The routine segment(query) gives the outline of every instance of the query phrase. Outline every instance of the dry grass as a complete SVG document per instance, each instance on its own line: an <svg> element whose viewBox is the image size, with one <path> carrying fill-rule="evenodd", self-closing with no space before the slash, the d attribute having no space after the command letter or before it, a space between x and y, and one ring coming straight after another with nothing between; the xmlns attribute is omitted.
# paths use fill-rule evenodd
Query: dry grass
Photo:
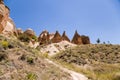
<svg viewBox="0 0 120 80"><path fill-rule="evenodd" d="M81 45L74 48L69 49L58 54L53 57L54 60L56 61L56 60L63 65L68 68L84 74L89 78L93 80L120 80L120 74L119 76L120 70L120 45L112 45L108 44L110 45L104 44L98 44L92 45L92 44L90 45Z"/></svg>
<svg viewBox="0 0 120 80"><path fill-rule="evenodd" d="M44 60L46 56L47 55L42 55L38 50L34 49L31 48L25 45L18 40L16 39L9 39L2 36L0 36L0 43L5 40L8 44L9 45L11 45L11 47L7 46L6 50L5 48L4 50L4 46L0 44L0 80L71 80L71 78L69 74L62 71L53 65L49 64L46 60Z"/></svg>

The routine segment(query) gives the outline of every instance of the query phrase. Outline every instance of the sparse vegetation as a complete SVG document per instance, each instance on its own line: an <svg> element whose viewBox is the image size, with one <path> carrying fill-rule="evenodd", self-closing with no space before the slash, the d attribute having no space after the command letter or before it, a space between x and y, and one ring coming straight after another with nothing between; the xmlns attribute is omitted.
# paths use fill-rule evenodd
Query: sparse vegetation
<svg viewBox="0 0 120 80"><path fill-rule="evenodd" d="M12 80L71 80L70 77L70 75L62 71L53 65L49 64L46 60L45 62L45 57L43 57L43 56L37 49L33 49L27 46L22 42L20 42L20 41L16 39L10 38L9 39L5 37L0 35L0 80L9 80L7 79ZM4 47L8 47L6 49L2 48ZM4 41L6 42L3 42ZM9 46L10 45L12 46ZM47 57L47 54L46 55ZM32 64L34 65L31 65Z"/></svg>
<svg viewBox="0 0 120 80"><path fill-rule="evenodd" d="M23 42L29 42L30 41L30 37L29 36L25 34L22 34L18 36L18 39L22 41Z"/></svg>
<svg viewBox="0 0 120 80"><path fill-rule="evenodd" d="M9 44L8 41L1 41L0 43L4 49L8 48Z"/></svg>
<svg viewBox="0 0 120 80"><path fill-rule="evenodd" d="M34 59L32 57L28 57L27 60L28 63L30 64L34 64Z"/></svg>
<svg viewBox="0 0 120 80"><path fill-rule="evenodd" d="M37 75L33 73L29 73L29 75L28 73L26 77L27 79L28 80L37 80Z"/></svg>
<svg viewBox="0 0 120 80"><path fill-rule="evenodd" d="M60 53L53 57L55 61L56 61L62 65L68 68L84 74L88 76L87 77L93 80L118 80L120 79L118 75L115 74L120 72L120 45L103 44L94 44L96 45L91 44L89 45L81 45L71 49L69 49L65 51L60 52Z"/></svg>

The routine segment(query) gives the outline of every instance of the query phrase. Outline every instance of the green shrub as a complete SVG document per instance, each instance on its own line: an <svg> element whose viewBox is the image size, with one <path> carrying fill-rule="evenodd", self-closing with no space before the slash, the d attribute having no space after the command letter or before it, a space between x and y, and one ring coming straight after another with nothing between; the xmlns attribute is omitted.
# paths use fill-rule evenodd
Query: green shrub
<svg viewBox="0 0 120 80"><path fill-rule="evenodd" d="M29 64L34 64L34 59L30 57L29 58L28 56L27 61Z"/></svg>
<svg viewBox="0 0 120 80"><path fill-rule="evenodd" d="M36 41L38 40L37 36L32 36L31 38Z"/></svg>
<svg viewBox="0 0 120 80"><path fill-rule="evenodd" d="M28 73L26 77L27 79L28 80L37 80L37 75L33 73L29 73L29 75Z"/></svg>
<svg viewBox="0 0 120 80"><path fill-rule="evenodd" d="M43 57L48 58L49 54L48 56L48 53L43 53Z"/></svg>
<svg viewBox="0 0 120 80"><path fill-rule="evenodd" d="M18 39L22 41L23 42L29 42L30 41L30 37L29 36L25 34L22 34L18 36Z"/></svg>
<svg viewBox="0 0 120 80"><path fill-rule="evenodd" d="M8 41L1 41L1 43L0 43L2 46L2 47L6 49L6 47L7 49L9 45Z"/></svg>

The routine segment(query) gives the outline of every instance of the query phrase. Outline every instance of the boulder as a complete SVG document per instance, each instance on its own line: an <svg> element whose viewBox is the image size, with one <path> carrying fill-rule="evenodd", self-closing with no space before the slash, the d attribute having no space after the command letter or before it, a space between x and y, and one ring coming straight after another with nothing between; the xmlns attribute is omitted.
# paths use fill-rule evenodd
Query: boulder
<svg viewBox="0 0 120 80"><path fill-rule="evenodd" d="M18 35L19 35L23 34L23 30L20 28L18 28L17 31Z"/></svg>
<svg viewBox="0 0 120 80"><path fill-rule="evenodd" d="M88 36L83 35L81 36L82 40L82 43L85 44L90 44L90 40Z"/></svg>
<svg viewBox="0 0 120 80"><path fill-rule="evenodd" d="M66 34L66 32L64 31L62 36L62 40L65 41L71 42L70 41L70 40Z"/></svg>
<svg viewBox="0 0 120 80"><path fill-rule="evenodd" d="M57 30L54 36L51 41L53 42L51 43L57 43L62 41L62 38L58 31Z"/></svg>
<svg viewBox="0 0 120 80"><path fill-rule="evenodd" d="M71 42L75 44L79 44L77 45L84 44L82 42L82 38L81 37L78 33L77 31L76 31L73 38Z"/></svg>
<svg viewBox="0 0 120 80"><path fill-rule="evenodd" d="M24 34L25 34L31 37L34 36L35 36L35 32L30 28L28 28L25 32L24 30Z"/></svg>

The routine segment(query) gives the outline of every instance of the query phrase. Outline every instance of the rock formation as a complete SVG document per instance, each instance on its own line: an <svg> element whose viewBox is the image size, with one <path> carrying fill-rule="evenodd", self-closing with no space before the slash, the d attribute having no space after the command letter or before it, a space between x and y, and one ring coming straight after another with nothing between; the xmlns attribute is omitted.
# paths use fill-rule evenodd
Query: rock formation
<svg viewBox="0 0 120 80"><path fill-rule="evenodd" d="M83 35L81 36L82 40L82 43L85 44L90 44L90 40L88 36Z"/></svg>
<svg viewBox="0 0 120 80"><path fill-rule="evenodd" d="M50 33L49 35L49 39L52 40L55 34L56 33Z"/></svg>
<svg viewBox="0 0 120 80"><path fill-rule="evenodd" d="M84 44L82 42L82 38L81 37L78 33L77 31L76 31L73 38L71 42L75 44L79 44L77 45Z"/></svg>
<svg viewBox="0 0 120 80"><path fill-rule="evenodd" d="M65 31L64 31L62 36L62 40L66 40L66 41L70 42L70 40L67 36Z"/></svg>
<svg viewBox="0 0 120 80"><path fill-rule="evenodd" d="M16 32L16 28L14 23L12 19L9 17L10 9L6 6L4 4L3 0L0 0L0 33L5 34L5 35L8 34L14 34L12 33L18 34Z"/></svg>
<svg viewBox="0 0 120 80"><path fill-rule="evenodd" d="M57 43L62 41L62 38L58 31L57 30L53 38L52 39L52 43Z"/></svg>
<svg viewBox="0 0 120 80"><path fill-rule="evenodd" d="M42 32L39 36L38 40L40 43L41 44L45 44L49 43L49 39L50 41L49 36L49 32L45 30L45 31Z"/></svg>
<svg viewBox="0 0 120 80"><path fill-rule="evenodd" d="M23 34L23 30L20 28L18 28L17 31L18 35L19 35Z"/></svg>
<svg viewBox="0 0 120 80"><path fill-rule="evenodd" d="M32 37L33 36L35 36L35 32L31 29L29 28L23 33L25 34Z"/></svg>
<svg viewBox="0 0 120 80"><path fill-rule="evenodd" d="M10 35L14 34L17 35L17 33L15 25L12 19L9 17L7 22L6 26L2 32L2 33L6 35Z"/></svg>

